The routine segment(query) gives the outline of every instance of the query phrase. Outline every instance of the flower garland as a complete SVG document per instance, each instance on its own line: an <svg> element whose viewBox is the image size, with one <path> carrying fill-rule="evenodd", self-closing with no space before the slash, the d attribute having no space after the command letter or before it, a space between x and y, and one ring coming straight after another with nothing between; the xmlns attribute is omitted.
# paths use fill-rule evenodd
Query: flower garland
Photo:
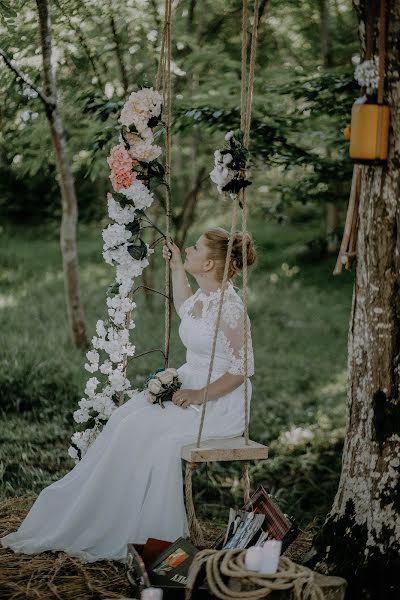
<svg viewBox="0 0 400 600"><path fill-rule="evenodd" d="M103 230L103 259L116 268L115 282L109 289L107 300L108 321L97 320L96 334L92 339L92 349L87 352L85 368L90 374L98 373L101 380L94 376L88 379L85 389L85 397L79 401L79 408L73 414L73 419L83 428L72 435L68 454L78 463L96 438L115 409L119 398L129 398L139 390L132 388L126 374L127 360L135 354L135 346L130 342L129 333L135 326L130 313L137 305L130 299L135 280L149 263L148 256L154 252L140 237L142 220L148 220L143 210L152 206L154 199L151 189L163 182L164 169L156 160L161 153L161 148L154 144L153 130L161 120L162 96L151 88L145 88L131 94L122 109L119 121L122 125L119 144L113 147L107 160L111 171L110 178L114 192L107 195L108 216L113 222Z"/></svg>
<svg viewBox="0 0 400 600"><path fill-rule="evenodd" d="M366 60L357 65L354 73L354 77L360 86L366 88L366 94L372 95L376 91L378 87L379 77L379 56L375 56L370 60Z"/></svg>
<svg viewBox="0 0 400 600"><path fill-rule="evenodd" d="M247 166L249 152L243 143L243 130L237 130L235 131L229 131L225 136L226 145L221 149L216 150L214 154L214 167L210 174L210 178L216 185L219 193L228 192L235 196L241 189L251 185L251 182L245 178L244 174Z"/></svg>

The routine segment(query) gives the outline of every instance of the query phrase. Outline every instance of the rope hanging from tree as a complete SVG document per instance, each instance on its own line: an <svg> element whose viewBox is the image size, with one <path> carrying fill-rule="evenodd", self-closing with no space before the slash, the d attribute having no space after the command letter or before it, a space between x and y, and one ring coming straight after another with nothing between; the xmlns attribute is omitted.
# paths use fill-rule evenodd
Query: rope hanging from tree
<svg viewBox="0 0 400 600"><path fill-rule="evenodd" d="M239 201L241 198L242 204L242 243L243 265L243 293L244 315L244 381L245 391L244 395L245 407L245 441L247 446L249 441L248 394L248 333L247 310L248 301L247 270L247 201L246 190L244 187L240 193L235 195L233 205L231 227L225 263L216 323L213 339L210 363L208 373L207 382L204 393L201 418L196 447L200 447L201 439L204 423L206 407L208 399L208 391L215 357L216 345L229 269L233 243L233 236L235 231ZM259 0L255 0L254 7L253 24L248 79L247 75L247 33L248 11L248 0L243 0L242 35L242 64L241 87L241 124L244 134L244 147L248 146L250 134L251 114L256 54L257 37L259 21ZM246 496L250 495L248 490Z"/></svg>
<svg viewBox="0 0 400 600"><path fill-rule="evenodd" d="M172 5L172 0L165 0L164 11L164 24L162 34L161 46L159 62L155 85L156 90L162 87L163 103L165 107L165 160L166 206L166 237L170 240L171 218L171 54L172 50L171 41ZM171 307L171 273L167 264L165 270L165 333L164 354L165 362L164 367L167 368L169 364L170 338L171 336L171 318L172 314Z"/></svg>

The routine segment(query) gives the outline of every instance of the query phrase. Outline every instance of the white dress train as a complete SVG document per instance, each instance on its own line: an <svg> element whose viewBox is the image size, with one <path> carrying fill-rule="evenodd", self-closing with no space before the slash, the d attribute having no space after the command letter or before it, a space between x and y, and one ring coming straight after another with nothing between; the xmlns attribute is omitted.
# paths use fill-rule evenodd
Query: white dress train
<svg viewBox="0 0 400 600"><path fill-rule="evenodd" d="M20 553L31 554L49 550L63 551L86 562L109 559L125 562L128 543L144 543L150 537L172 541L189 533L183 497L181 447L196 441L201 413L191 408L184 409L168 402L163 410L159 405L148 404L144 392L139 392L114 412L100 434L79 463L61 479L46 487L39 495L18 530L0 539L2 545ZM179 332L182 341L187 348L186 361L178 370L184 388L198 389L206 386L213 334L221 290L206 294L199 288L179 309L181 320ZM244 374L243 324L244 312L242 301L230 282L226 290L211 382L225 373ZM244 432L244 383L232 392L207 403L202 439L240 435ZM246 314L249 326L248 351L248 375L255 373L249 321ZM249 400L251 397L251 383L248 379Z"/></svg>

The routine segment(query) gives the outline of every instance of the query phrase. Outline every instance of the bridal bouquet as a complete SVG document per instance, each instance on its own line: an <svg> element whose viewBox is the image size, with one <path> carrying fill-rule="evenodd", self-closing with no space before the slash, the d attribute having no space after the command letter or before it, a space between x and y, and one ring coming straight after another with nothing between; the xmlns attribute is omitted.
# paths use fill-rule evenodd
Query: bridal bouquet
<svg viewBox="0 0 400 600"><path fill-rule="evenodd" d="M166 401L171 401L173 395L182 385L177 370L173 368L168 368L166 369L159 369L149 375L145 383L146 387L145 391L146 391L148 401L153 404L158 403L163 409L164 407L163 403Z"/></svg>
<svg viewBox="0 0 400 600"><path fill-rule="evenodd" d="M214 168L210 173L210 177L220 193L229 192L232 194L236 194L243 188L251 184L251 182L245 178L245 172L249 155L249 152L243 143L243 130L228 131L225 137L226 146L214 152Z"/></svg>

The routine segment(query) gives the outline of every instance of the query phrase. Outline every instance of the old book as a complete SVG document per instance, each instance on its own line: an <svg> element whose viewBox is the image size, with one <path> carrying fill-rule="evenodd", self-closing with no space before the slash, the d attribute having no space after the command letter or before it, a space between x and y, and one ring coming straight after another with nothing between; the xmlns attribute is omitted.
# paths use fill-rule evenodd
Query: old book
<svg viewBox="0 0 400 600"><path fill-rule="evenodd" d="M261 545L265 540L282 540L282 552L287 548L294 539L298 535L299 531L293 519L281 511L277 503L273 500L261 485L250 499L250 501L242 507L242 511L253 513L264 516L259 529L255 531L252 539L247 543L245 547L249 547L249 545ZM228 537L230 537L232 528L235 528L235 517L238 522L241 511L234 511L231 509L229 521L225 533L216 540L213 548L220 549L227 546L228 542ZM236 547L231 545L228 547Z"/></svg>
<svg viewBox="0 0 400 600"><path fill-rule="evenodd" d="M165 600L173 600L184 599L188 571L194 557L199 550L186 539L182 537L179 538L165 550L149 565L148 570L151 584L156 587L161 587L164 591L164 596ZM196 586L193 596L194 600L207 600L212 597L209 593L207 584L203 581L200 585Z"/></svg>

